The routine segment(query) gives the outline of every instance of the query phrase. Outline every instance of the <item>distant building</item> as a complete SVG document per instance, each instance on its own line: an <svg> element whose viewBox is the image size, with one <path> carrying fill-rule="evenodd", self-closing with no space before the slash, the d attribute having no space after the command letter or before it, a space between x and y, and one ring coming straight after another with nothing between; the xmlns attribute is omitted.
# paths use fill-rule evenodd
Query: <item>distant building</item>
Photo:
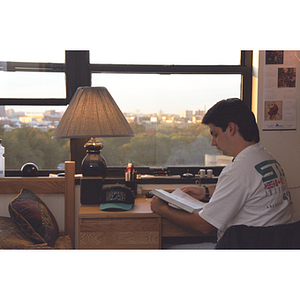
<svg viewBox="0 0 300 300"><path fill-rule="evenodd" d="M163 116L161 119L162 122L168 124L174 123L174 116Z"/></svg>
<svg viewBox="0 0 300 300"><path fill-rule="evenodd" d="M36 122L40 122L44 119L44 115L39 113L27 113L29 114L25 113L27 114L23 117L19 117L19 121L22 123L30 123L34 121Z"/></svg>
<svg viewBox="0 0 300 300"><path fill-rule="evenodd" d="M203 118L203 116L195 115L192 117L192 122L195 123L201 123Z"/></svg>
<svg viewBox="0 0 300 300"><path fill-rule="evenodd" d="M6 116L5 111L5 106L0 106L0 118L4 118Z"/></svg>
<svg viewBox="0 0 300 300"><path fill-rule="evenodd" d="M130 123L136 122L134 121L136 120L135 116L126 116L126 120Z"/></svg>
<svg viewBox="0 0 300 300"><path fill-rule="evenodd" d="M15 112L14 109L7 109L6 112L6 116L12 118L15 116Z"/></svg>
<svg viewBox="0 0 300 300"><path fill-rule="evenodd" d="M159 122L158 121L158 117L156 116L151 116L150 118L150 122L155 123Z"/></svg>
<svg viewBox="0 0 300 300"><path fill-rule="evenodd" d="M45 111L43 115L44 119L45 120L53 122L59 122L62 116L62 114L57 112L54 110L47 110L49 111Z"/></svg>
<svg viewBox="0 0 300 300"><path fill-rule="evenodd" d="M185 110L184 113L184 118L189 119L191 120L193 115L193 111L191 110Z"/></svg>
<svg viewBox="0 0 300 300"><path fill-rule="evenodd" d="M203 118L202 117L205 115L206 111L204 110L197 109L199 110L195 111L195 116Z"/></svg>

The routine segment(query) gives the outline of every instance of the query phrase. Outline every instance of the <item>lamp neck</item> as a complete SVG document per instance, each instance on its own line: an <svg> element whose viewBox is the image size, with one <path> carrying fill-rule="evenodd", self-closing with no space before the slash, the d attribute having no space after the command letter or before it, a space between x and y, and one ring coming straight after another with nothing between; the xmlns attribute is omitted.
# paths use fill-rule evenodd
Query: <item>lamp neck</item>
<svg viewBox="0 0 300 300"><path fill-rule="evenodd" d="M102 151L103 145L103 144L98 141L99 140L95 138L91 138L84 146L86 150L87 153L100 153L101 149Z"/></svg>

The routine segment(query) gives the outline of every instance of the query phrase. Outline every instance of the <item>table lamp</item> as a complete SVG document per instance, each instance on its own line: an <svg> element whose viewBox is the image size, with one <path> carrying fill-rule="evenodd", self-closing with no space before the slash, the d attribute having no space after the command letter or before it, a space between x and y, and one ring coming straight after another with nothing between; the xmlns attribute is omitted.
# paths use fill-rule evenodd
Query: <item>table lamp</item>
<svg viewBox="0 0 300 300"><path fill-rule="evenodd" d="M95 137L125 137L136 136L123 114L110 94L105 87L79 87L72 98L60 122L53 135L53 138L91 138L85 145L86 155L81 163L83 176L98 176L104 179L106 175L107 166L104 157L99 153L104 146Z"/></svg>

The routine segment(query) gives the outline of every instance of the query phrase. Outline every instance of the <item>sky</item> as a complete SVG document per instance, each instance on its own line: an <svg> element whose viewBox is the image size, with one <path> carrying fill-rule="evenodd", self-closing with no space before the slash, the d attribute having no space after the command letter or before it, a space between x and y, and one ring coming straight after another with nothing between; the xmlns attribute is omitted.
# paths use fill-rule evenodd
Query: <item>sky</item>
<svg viewBox="0 0 300 300"><path fill-rule="evenodd" d="M1 6L3 13L0 20L1 28L5 28L1 33L0 61L64 62L64 50L90 50L90 63L171 64L222 64L234 54L243 49L281 49L293 48L293 33L298 27L296 9L300 4L292 4L293 8L282 5L279 11L276 5L269 5L270 1L253 1L245 8L237 7L237 1L198 1L194 0L176 1L155 0L151 1L119 0L101 1L76 1L54 0L45 4L35 0L29 0L25 2L11 0ZM196 76L165 76L160 75L135 78L97 75L93 78L94 85L107 87L123 112L136 112L151 113L160 111L179 114L186 110L203 109L204 105L208 108L215 102L224 98L237 96L236 80L201 80ZM49 74L38 75L30 73L23 75L0 72L0 97L10 96L15 97L22 96L26 93L39 97L64 97L64 76ZM10 84L17 81L19 89L11 89ZM280 21L288 15L288 31L285 23ZM37 81L40 88L36 87Z"/></svg>
<svg viewBox="0 0 300 300"><path fill-rule="evenodd" d="M134 113L157 113L159 110L165 113L172 114L183 115L184 110L191 110L194 112L199 109L204 110L212 106L215 102L224 98L233 97L239 97L240 87L240 75L235 75L230 77L222 75L215 76L209 75L130 75L127 76L123 75L99 75L99 79L95 83L99 82L98 86L102 84L108 89L123 112Z"/></svg>

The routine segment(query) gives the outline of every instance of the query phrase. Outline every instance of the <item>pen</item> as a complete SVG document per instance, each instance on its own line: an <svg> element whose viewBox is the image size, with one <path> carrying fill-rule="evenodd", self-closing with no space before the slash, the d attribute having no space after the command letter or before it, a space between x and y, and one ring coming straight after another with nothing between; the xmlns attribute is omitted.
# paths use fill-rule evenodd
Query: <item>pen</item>
<svg viewBox="0 0 300 300"><path fill-rule="evenodd" d="M134 181L134 177L133 179L134 175L133 177L134 173L134 165L132 162L131 171L130 169L131 172L130 177L130 181Z"/></svg>

